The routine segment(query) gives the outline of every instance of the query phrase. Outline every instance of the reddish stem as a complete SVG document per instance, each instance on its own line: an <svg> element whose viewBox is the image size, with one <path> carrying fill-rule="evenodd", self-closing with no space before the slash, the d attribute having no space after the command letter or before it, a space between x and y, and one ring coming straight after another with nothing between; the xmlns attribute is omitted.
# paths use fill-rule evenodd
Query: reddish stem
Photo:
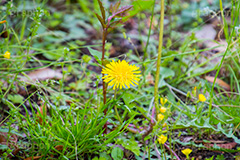
<svg viewBox="0 0 240 160"><path fill-rule="evenodd" d="M102 43L102 58L101 60L102 66L104 65L103 62L104 62L105 48L105 43L107 35L107 29L109 28L103 28ZM103 103L105 106L106 102L106 96L107 90L106 85L103 79L102 78L103 84ZM104 126L105 130L104 133L107 134L107 125L105 122ZM106 116L107 112L107 107L104 111L104 115ZM102 77L104 77L104 74L102 74Z"/></svg>

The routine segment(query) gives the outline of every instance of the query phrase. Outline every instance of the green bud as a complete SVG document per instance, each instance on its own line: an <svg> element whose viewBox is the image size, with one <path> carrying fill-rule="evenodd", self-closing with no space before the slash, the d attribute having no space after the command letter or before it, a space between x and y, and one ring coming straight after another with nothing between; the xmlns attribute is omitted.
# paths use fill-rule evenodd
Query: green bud
<svg viewBox="0 0 240 160"><path fill-rule="evenodd" d="M86 63L88 63L91 59L91 57L87 55L83 55L82 58L82 60Z"/></svg>

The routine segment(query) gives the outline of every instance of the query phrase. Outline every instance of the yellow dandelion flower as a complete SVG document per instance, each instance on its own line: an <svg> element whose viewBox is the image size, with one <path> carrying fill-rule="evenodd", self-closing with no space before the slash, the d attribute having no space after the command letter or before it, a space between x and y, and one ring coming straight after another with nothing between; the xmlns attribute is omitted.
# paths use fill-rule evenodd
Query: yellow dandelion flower
<svg viewBox="0 0 240 160"><path fill-rule="evenodd" d="M168 100L165 98L160 98L160 101L162 105L165 105L166 104Z"/></svg>
<svg viewBox="0 0 240 160"><path fill-rule="evenodd" d="M165 113L167 109L165 107L161 107L160 110L161 113Z"/></svg>
<svg viewBox="0 0 240 160"><path fill-rule="evenodd" d="M199 94L199 101L201 102L205 102L206 100L205 96L203 94Z"/></svg>
<svg viewBox="0 0 240 160"><path fill-rule="evenodd" d="M192 150L188 148L181 151L187 158L189 155L192 151Z"/></svg>
<svg viewBox="0 0 240 160"><path fill-rule="evenodd" d="M4 58L10 59L11 53L8 51L6 51L3 56L4 56Z"/></svg>
<svg viewBox="0 0 240 160"><path fill-rule="evenodd" d="M157 117L158 121L160 121L164 119L164 115L160 114L158 114Z"/></svg>
<svg viewBox="0 0 240 160"><path fill-rule="evenodd" d="M117 61L118 62L113 61L106 65L106 68L102 69L102 73L108 75L103 76L104 82L108 83L109 86L113 86L113 89L120 88L121 90L124 86L125 89L127 86L129 89L131 84L133 86L138 85L138 81L141 79L137 78L141 76L140 73L142 71L138 71L139 67L138 67L134 65L129 65L125 60L119 61L121 60Z"/></svg>
<svg viewBox="0 0 240 160"><path fill-rule="evenodd" d="M157 138L159 139L157 139L160 144L164 144L167 140L167 136L164 136L162 133L162 135Z"/></svg>
<svg viewBox="0 0 240 160"><path fill-rule="evenodd" d="M2 20L4 21L0 21L0 24L2 24L6 22L6 20Z"/></svg>

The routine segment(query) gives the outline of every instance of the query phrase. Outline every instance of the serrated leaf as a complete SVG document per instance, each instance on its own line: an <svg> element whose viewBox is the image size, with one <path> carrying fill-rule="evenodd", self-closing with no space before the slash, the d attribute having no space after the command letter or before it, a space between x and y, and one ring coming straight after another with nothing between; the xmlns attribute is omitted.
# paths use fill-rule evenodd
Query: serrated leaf
<svg viewBox="0 0 240 160"><path fill-rule="evenodd" d="M103 20L101 16L100 18L100 14L99 16L96 12L95 14L100 22L103 28L107 28L106 27L104 20Z"/></svg>
<svg viewBox="0 0 240 160"><path fill-rule="evenodd" d="M99 0L98 1L100 8L103 20L105 20L106 16L105 15L105 8L103 6L102 2Z"/></svg>

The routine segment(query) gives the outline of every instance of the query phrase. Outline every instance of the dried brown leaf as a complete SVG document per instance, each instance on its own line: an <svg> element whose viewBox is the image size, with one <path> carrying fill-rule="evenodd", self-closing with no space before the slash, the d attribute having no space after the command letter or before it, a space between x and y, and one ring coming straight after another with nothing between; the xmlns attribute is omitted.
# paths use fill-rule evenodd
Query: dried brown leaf
<svg viewBox="0 0 240 160"><path fill-rule="evenodd" d="M209 40L214 40L217 34L216 30L213 28L212 24L207 24L209 25L204 25L201 30L200 30L196 32L195 33L196 38L201 39L207 39L204 43L204 44L209 42Z"/></svg>
<svg viewBox="0 0 240 160"><path fill-rule="evenodd" d="M58 79L62 79L63 76L61 72L59 71L61 70L55 70L48 68L44 68L36 70L35 70L29 73L28 76L30 79L34 81L35 80L39 80L54 79L52 78ZM20 79L23 81L27 81L29 79L25 77Z"/></svg>
<svg viewBox="0 0 240 160"><path fill-rule="evenodd" d="M54 147L56 148L54 149L61 151L59 150L63 150L63 145L58 145Z"/></svg>
<svg viewBox="0 0 240 160"><path fill-rule="evenodd" d="M204 146L208 148L213 148L214 146L214 144L216 144L218 147L226 149L230 149L234 148L237 144L236 142L231 142L229 143L224 143L226 144L219 143L221 144L218 143L204 143Z"/></svg>
<svg viewBox="0 0 240 160"><path fill-rule="evenodd" d="M222 80L217 78L216 80L216 84L217 84L223 88L228 91L232 90L231 89L230 85L225 82ZM216 78L211 76L206 76L205 79L210 82L213 83L214 82L214 78Z"/></svg>
<svg viewBox="0 0 240 160"><path fill-rule="evenodd" d="M43 157L44 156L33 156L35 157L30 157L23 159L26 160L37 160Z"/></svg>
<svg viewBox="0 0 240 160"><path fill-rule="evenodd" d="M44 103L41 107L40 105L39 112L37 112L38 121L41 125L43 121L42 118L42 117L46 116L47 112L47 108L45 104Z"/></svg>

